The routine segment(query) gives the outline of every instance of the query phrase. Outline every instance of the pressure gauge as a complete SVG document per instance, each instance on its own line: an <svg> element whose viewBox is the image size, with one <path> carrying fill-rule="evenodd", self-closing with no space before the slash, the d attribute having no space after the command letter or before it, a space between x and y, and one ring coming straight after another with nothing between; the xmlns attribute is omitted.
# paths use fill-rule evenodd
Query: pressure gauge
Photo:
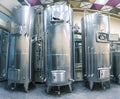
<svg viewBox="0 0 120 99"><path fill-rule="evenodd" d="M105 38L105 35L101 34L101 36L100 34L98 38L101 40L105 40L106 36Z"/></svg>
<svg viewBox="0 0 120 99"><path fill-rule="evenodd" d="M97 40L96 38L97 42L108 42L108 34L106 33L98 32L97 35Z"/></svg>

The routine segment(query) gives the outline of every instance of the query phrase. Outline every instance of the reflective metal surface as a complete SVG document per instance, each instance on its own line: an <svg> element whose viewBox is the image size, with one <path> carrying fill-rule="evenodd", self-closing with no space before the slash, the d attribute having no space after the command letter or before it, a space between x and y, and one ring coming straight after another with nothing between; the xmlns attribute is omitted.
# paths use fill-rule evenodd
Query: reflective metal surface
<svg viewBox="0 0 120 99"><path fill-rule="evenodd" d="M52 72L51 70L52 76L52 83L64 83L66 80L66 71L62 70L53 70Z"/></svg>
<svg viewBox="0 0 120 99"><path fill-rule="evenodd" d="M44 51L44 38L43 33L44 35L43 30L43 20L44 22L43 17L44 17L43 14L43 9L44 11L43 7L39 6L39 8L37 10L37 14L35 20L35 32L36 38L35 36L36 39L33 43L33 55L34 61L33 59L34 70L34 74L35 82L44 82L45 77L45 73L44 58L44 53L43 55Z"/></svg>
<svg viewBox="0 0 120 99"><path fill-rule="evenodd" d="M74 80L77 81L82 81L83 79L83 74L82 70L83 72L82 63L82 34L80 32L76 31L75 33L74 31L74 36L75 50L74 51L75 55L74 68Z"/></svg>
<svg viewBox="0 0 120 99"><path fill-rule="evenodd" d="M8 56L9 42L9 33L3 29L0 29L0 81L6 80L7 79L7 75L8 63Z"/></svg>
<svg viewBox="0 0 120 99"><path fill-rule="evenodd" d="M111 37L109 37L111 41L111 61L112 65L111 72L112 80L118 83L119 85L120 83L120 47L119 34L111 34Z"/></svg>
<svg viewBox="0 0 120 99"><path fill-rule="evenodd" d="M116 51L114 52L113 53L113 58L112 56L113 62L113 66L112 64L113 68L112 71L113 69L113 73L115 80L116 81L118 81L116 82L120 84L120 51Z"/></svg>
<svg viewBox="0 0 120 99"><path fill-rule="evenodd" d="M72 70L74 58L72 58L73 56L73 52L72 54L73 48L73 41L72 24L72 11L71 7L67 4L62 2L60 2L55 4L52 6L47 6L49 7L45 8L44 15L44 23L45 41L45 64L46 68L47 84L48 88L50 86L58 86L67 85L71 84L72 74ZM66 74L65 81L60 84L59 80L55 83L51 83L55 81L52 80L52 72L50 72L55 70L62 70L66 71Z"/></svg>
<svg viewBox="0 0 120 99"><path fill-rule="evenodd" d="M101 13L93 13L95 14L88 15L82 18L82 30L83 36L82 34L83 42L83 64L84 80L85 80L89 81L90 85L91 90L93 87L94 82L109 82L110 78L110 49L108 40L109 28L109 20L108 16L100 14Z"/></svg>
<svg viewBox="0 0 120 99"><path fill-rule="evenodd" d="M14 42L14 46L11 46L11 52L13 52L11 55L11 57L14 58L10 61L13 62L9 68L8 73L8 85L10 85L12 83L20 83L24 84L25 90L26 92L28 89L29 83L32 82L32 67L33 69L32 64L32 38L34 35L33 36L34 31L33 33L34 25L34 20L35 12L31 7L25 6L21 6L23 7L17 7L19 8L15 9L14 14L14 18L16 19L14 19L16 24L14 28L14 34L12 34L13 36L13 38L11 38L11 42ZM14 49L14 53L12 50L12 49Z"/></svg>

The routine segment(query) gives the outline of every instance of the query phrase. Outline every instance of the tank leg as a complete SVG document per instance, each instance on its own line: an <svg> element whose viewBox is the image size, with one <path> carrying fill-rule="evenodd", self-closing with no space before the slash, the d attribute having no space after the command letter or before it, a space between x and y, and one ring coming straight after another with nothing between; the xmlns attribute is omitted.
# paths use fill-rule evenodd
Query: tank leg
<svg viewBox="0 0 120 99"><path fill-rule="evenodd" d="M110 88L110 81L108 81L107 84L107 88Z"/></svg>
<svg viewBox="0 0 120 99"><path fill-rule="evenodd" d="M72 91L72 85L70 83L69 86L70 94Z"/></svg>
<svg viewBox="0 0 120 99"><path fill-rule="evenodd" d="M7 89L14 90L16 87L16 83L14 83L10 81L8 81L8 85Z"/></svg>
<svg viewBox="0 0 120 99"><path fill-rule="evenodd" d="M49 87L51 86L46 86L46 92L49 93L51 88Z"/></svg>
<svg viewBox="0 0 120 99"><path fill-rule="evenodd" d="M61 93L60 92L60 86L58 86L58 90L57 93L59 97Z"/></svg>
<svg viewBox="0 0 120 99"><path fill-rule="evenodd" d="M6 87L6 89L10 89L11 82L9 80Z"/></svg>
<svg viewBox="0 0 120 99"><path fill-rule="evenodd" d="M89 82L89 83L90 90L94 90L93 89L94 82Z"/></svg>
<svg viewBox="0 0 120 99"><path fill-rule="evenodd" d="M120 84L120 77L118 77L118 84Z"/></svg>
<svg viewBox="0 0 120 99"><path fill-rule="evenodd" d="M10 88L11 90L15 90L16 86L16 83L11 83Z"/></svg>
<svg viewBox="0 0 120 99"><path fill-rule="evenodd" d="M8 80L8 86L12 85L11 84L10 80L9 82Z"/></svg>
<svg viewBox="0 0 120 99"><path fill-rule="evenodd" d="M29 83L24 83L24 86L25 92L28 92L28 89Z"/></svg>
<svg viewBox="0 0 120 99"><path fill-rule="evenodd" d="M102 84L102 87L104 91L106 89L105 82L100 83Z"/></svg>

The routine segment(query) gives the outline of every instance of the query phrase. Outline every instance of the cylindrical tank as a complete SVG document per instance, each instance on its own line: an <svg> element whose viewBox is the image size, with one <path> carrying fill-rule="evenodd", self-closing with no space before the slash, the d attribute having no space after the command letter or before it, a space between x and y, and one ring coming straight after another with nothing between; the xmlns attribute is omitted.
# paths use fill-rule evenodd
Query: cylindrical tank
<svg viewBox="0 0 120 99"><path fill-rule="evenodd" d="M120 45L119 40L115 41L112 41L112 43L111 47L112 45L111 49L111 53L112 67L111 71L113 75L114 80L113 78L113 80L117 83L120 84ZM119 34L118 37L119 39Z"/></svg>
<svg viewBox="0 0 120 99"><path fill-rule="evenodd" d="M8 63L8 56L9 42L9 32L8 32L5 30L1 28L0 29L0 81L6 80L7 79L7 75Z"/></svg>
<svg viewBox="0 0 120 99"><path fill-rule="evenodd" d="M82 63L82 34L80 32L76 31L74 33L74 40L75 50L74 51L75 55L73 56L75 56L74 65L74 80L77 81L83 81L83 74L82 70L83 72Z"/></svg>
<svg viewBox="0 0 120 99"><path fill-rule="evenodd" d="M43 20L44 22L43 18L43 14L44 8L41 6L36 10L37 14L35 20L35 27L36 39L33 43L33 55L34 61L33 59L34 71L34 78L35 82L44 82L45 75L45 71L44 64L43 65L44 61L44 56L43 52L44 54L43 44L44 40L43 25Z"/></svg>
<svg viewBox="0 0 120 99"><path fill-rule="evenodd" d="M90 89L92 89L95 82L102 83L103 87L104 88L105 88L107 84L104 84L107 82L109 86L110 84L110 51L110 46L108 41L109 27L109 17L105 15L99 13L95 13L93 14L87 15L82 18L82 34L83 50L82 48L83 56L83 72L84 80L89 82L90 86Z"/></svg>
<svg viewBox="0 0 120 99"><path fill-rule="evenodd" d="M13 11L13 15L14 21L16 24L16 26L14 30L16 29L17 30L18 29L20 34L21 31L21 33L25 33L25 32L29 34L29 35L33 35L34 32L33 31L34 27L33 29L34 25L35 10L31 7L29 6L21 6L23 7L19 6L20 7L16 7ZM16 31L14 31L14 33L19 33Z"/></svg>
<svg viewBox="0 0 120 99"><path fill-rule="evenodd" d="M112 60L113 58L113 66L111 67L113 67L112 71L113 69L113 74L115 78L115 79L119 85L120 83L120 51L117 51L113 52L112 56L113 54Z"/></svg>
<svg viewBox="0 0 120 99"><path fill-rule="evenodd" d="M58 2L54 4L54 5L46 7L44 11L44 24L45 42L45 64L46 68L47 84L46 82L48 90L46 91L49 91L49 86L55 86L70 85L70 89L71 89L72 77L72 70L74 58L73 57L73 41L72 24L72 20L73 22L72 15L72 10L70 6L70 5L65 2ZM62 80L62 81L59 78L64 78L64 82L63 79ZM59 74L56 74L57 73Z"/></svg>
<svg viewBox="0 0 120 99"><path fill-rule="evenodd" d="M8 84L10 85L12 83L20 83L24 84L25 90L26 91L28 90L28 86L31 81L32 83L32 41L33 41L32 39L34 35L33 36L34 30L34 22L35 10L32 8L28 6L20 6L22 7L18 7L14 10L13 14L14 13L13 15L15 24L16 24L13 30L14 30L14 33L11 35L14 35L15 39L14 43L15 42L14 46L12 46L15 51L13 55L14 55L14 61L13 65L10 66L8 72ZM12 39L11 41L13 42Z"/></svg>

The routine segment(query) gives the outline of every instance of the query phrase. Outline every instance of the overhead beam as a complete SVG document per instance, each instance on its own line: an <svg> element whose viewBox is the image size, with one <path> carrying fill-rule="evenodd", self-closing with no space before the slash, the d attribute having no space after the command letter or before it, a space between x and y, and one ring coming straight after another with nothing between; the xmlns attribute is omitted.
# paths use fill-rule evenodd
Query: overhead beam
<svg viewBox="0 0 120 99"><path fill-rule="evenodd" d="M84 12L82 13L86 12L95 13L93 12L98 12L98 11L98 10L87 9L77 8L73 8L73 11L76 12ZM111 13L102 11L99 11L99 12L103 13L104 14L109 15L116 18L120 19L120 16L116 14Z"/></svg>
<svg viewBox="0 0 120 99"><path fill-rule="evenodd" d="M10 17L12 16L12 12L10 11L2 5L0 3L0 12L1 12Z"/></svg>

